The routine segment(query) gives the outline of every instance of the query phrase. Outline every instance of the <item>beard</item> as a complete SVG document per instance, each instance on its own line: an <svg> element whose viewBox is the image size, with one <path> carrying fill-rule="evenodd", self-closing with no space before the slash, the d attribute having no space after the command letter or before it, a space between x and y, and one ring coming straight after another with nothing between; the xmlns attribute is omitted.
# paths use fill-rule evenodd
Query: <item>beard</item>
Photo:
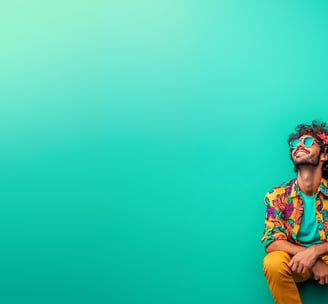
<svg viewBox="0 0 328 304"><path fill-rule="evenodd" d="M321 153L316 154L318 155L310 155L307 158L298 160L292 159L294 164L294 168L295 172L297 172L301 166L306 166L317 167L319 164Z"/></svg>

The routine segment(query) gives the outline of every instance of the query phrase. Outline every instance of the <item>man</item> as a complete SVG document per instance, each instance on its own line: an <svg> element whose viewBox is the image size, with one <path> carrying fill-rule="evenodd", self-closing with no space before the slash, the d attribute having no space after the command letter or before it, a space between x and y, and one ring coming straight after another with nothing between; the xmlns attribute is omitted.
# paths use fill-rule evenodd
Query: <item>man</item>
<svg viewBox="0 0 328 304"><path fill-rule="evenodd" d="M328 185L327 181L328 175L328 131L325 123L318 123L314 120L311 125L301 124L296 127L296 133L290 135L288 141L290 148L290 155L297 173L297 178L276 187L266 194L265 199L266 212L264 236L262 240L267 254L263 261L264 271L271 292L277 304L302 303L297 287L296 282L301 282L313 278L321 284L328 284Z"/></svg>

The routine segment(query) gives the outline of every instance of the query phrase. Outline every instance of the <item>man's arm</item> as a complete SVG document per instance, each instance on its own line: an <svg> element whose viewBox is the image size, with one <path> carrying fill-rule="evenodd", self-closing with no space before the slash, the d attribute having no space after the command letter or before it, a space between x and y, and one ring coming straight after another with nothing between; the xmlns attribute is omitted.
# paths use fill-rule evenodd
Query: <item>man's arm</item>
<svg viewBox="0 0 328 304"><path fill-rule="evenodd" d="M294 271L298 273L304 273L313 267L318 259L322 256L328 253L328 246L327 241L323 243L310 246L312 247L307 248L304 250L295 254L289 263L289 267L290 267L292 271Z"/></svg>
<svg viewBox="0 0 328 304"><path fill-rule="evenodd" d="M314 265L318 258L314 252L313 246L309 248L303 247L289 242L285 240L276 240L267 246L266 251L268 253L275 251L282 251L286 252L292 256L293 256L288 264L288 265L293 272L300 273L304 273L310 269Z"/></svg>
<svg viewBox="0 0 328 304"><path fill-rule="evenodd" d="M287 241L287 232L284 220L283 211L283 203L277 204L277 201L282 202L283 198L281 194L277 194L273 192L268 192L264 199L264 203L266 210L265 223L265 227L262 239L262 242L266 248L272 243L279 240L283 240Z"/></svg>
<svg viewBox="0 0 328 304"><path fill-rule="evenodd" d="M320 257L327 254L328 252L328 243L326 242L322 242L324 243L314 245L309 248L313 247L316 255L319 257Z"/></svg>
<svg viewBox="0 0 328 304"><path fill-rule="evenodd" d="M277 240L268 245L266 249L267 253L274 251L283 251L288 253L293 256L288 265L292 271L299 273L304 273L313 267L319 258L324 255L328 253L328 243L326 242L308 247L308 248L293 244L287 241L283 240Z"/></svg>
<svg viewBox="0 0 328 304"><path fill-rule="evenodd" d="M288 253L293 256L302 251L306 250L306 248L292 243L288 241L284 240L276 240L269 244L266 248L266 252L269 253L275 251L283 251Z"/></svg>

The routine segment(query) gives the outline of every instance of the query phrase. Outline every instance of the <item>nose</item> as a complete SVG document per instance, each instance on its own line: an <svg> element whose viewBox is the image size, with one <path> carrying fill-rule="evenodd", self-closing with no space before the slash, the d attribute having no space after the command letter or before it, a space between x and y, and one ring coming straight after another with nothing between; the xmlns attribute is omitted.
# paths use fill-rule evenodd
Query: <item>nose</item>
<svg viewBox="0 0 328 304"><path fill-rule="evenodd" d="M305 149L304 142L304 138L300 139L300 140L297 144L296 148L298 148L299 145L301 145L301 147Z"/></svg>
<svg viewBox="0 0 328 304"><path fill-rule="evenodd" d="M298 147L300 145L304 146L303 145L303 140L302 139L297 143L296 147Z"/></svg>

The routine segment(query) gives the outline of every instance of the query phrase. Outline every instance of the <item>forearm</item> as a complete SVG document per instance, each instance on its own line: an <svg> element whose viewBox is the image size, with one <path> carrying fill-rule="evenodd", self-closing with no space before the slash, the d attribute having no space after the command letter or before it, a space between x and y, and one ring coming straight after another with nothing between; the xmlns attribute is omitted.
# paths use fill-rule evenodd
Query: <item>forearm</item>
<svg viewBox="0 0 328 304"><path fill-rule="evenodd" d="M328 252L328 243L326 242L323 243L315 245L312 246L314 250L315 254L318 258L322 256L327 254Z"/></svg>
<svg viewBox="0 0 328 304"><path fill-rule="evenodd" d="M288 253L293 256L294 255L302 251L306 250L306 248L292 243L285 240L277 240L275 241L274 241L266 247L266 252L269 253L275 251L283 251Z"/></svg>

